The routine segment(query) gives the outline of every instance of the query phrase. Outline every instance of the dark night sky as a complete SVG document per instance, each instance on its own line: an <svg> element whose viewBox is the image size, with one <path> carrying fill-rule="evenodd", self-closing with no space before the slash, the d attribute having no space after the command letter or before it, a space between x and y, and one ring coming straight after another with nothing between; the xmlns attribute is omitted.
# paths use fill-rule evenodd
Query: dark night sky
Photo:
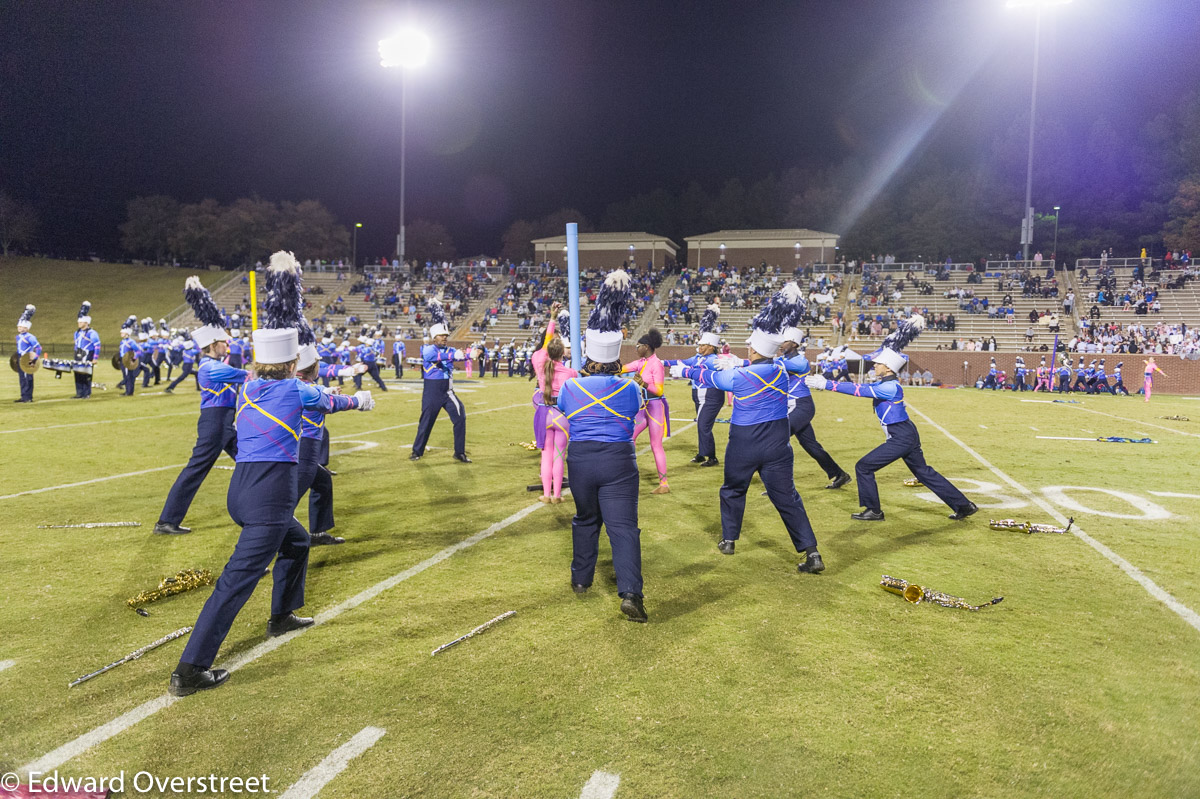
<svg viewBox="0 0 1200 799"><path fill-rule="evenodd" d="M160 192L190 203L210 196L223 202L255 193L272 200L319 198L345 223L364 222L360 254L391 252L398 215L399 78L378 65L377 41L407 18L421 23L435 41L434 58L409 84L408 215L447 223L463 254L498 250L500 234L515 217L535 217L569 204L597 220L607 204L660 186L675 191L694 179L713 192L730 176L752 181L792 166L832 164L852 155L887 170L920 144L945 148L947 158L969 159L1002 128L1028 112L1032 14L1004 9L1002 0L796 0L792 2L625 2L461 0L409 4L343 1L53 2L49 0L0 0L0 188L36 205L41 219L40 245L51 250L114 252L127 198ZM1200 3L1183 0L1080 0L1046 13L1039 107L1085 129L1098 114L1134 127L1200 83L1194 47L1200 28Z"/></svg>

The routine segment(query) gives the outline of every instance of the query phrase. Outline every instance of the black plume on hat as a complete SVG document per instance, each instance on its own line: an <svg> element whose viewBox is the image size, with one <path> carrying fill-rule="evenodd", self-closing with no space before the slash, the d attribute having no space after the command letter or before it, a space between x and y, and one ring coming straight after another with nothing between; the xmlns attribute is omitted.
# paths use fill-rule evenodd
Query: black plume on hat
<svg viewBox="0 0 1200 799"><path fill-rule="evenodd" d="M185 281L184 295L186 300L202 325L219 327L223 326L223 319L208 290L203 286L198 277L192 276Z"/></svg>

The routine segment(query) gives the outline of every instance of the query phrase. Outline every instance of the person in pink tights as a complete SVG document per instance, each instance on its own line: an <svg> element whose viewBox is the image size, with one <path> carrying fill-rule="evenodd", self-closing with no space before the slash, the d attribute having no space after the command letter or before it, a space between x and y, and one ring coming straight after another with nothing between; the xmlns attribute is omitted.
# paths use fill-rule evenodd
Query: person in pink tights
<svg viewBox="0 0 1200 799"><path fill-rule="evenodd" d="M669 408L664 392L665 366L654 352L662 345L663 338L657 329L652 329L637 342L638 359L624 366L623 373L632 373L634 379L646 392L648 401L644 409L640 411L635 420L636 424L633 435L635 441L642 431L648 429L652 452L659 478L659 486L651 493L660 494L671 493L668 484L664 440L670 435L669 420Z"/></svg>
<svg viewBox="0 0 1200 799"><path fill-rule="evenodd" d="M1148 360L1144 361L1144 385L1143 389L1144 395L1144 402L1149 402L1151 397L1153 381L1153 376L1155 372L1162 374L1165 378L1165 374L1156 364L1155 359L1152 355Z"/></svg>
<svg viewBox="0 0 1200 799"><path fill-rule="evenodd" d="M542 402L545 407L545 440L542 449L540 473L543 491L540 501L544 503L560 504L568 438L569 424L565 416L556 408L558 395L562 386L567 380L578 377L578 372L562 363L565 349L561 333L569 336L569 315L565 313L559 315L560 305L556 302L551 309L551 318L542 347L531 358Z"/></svg>

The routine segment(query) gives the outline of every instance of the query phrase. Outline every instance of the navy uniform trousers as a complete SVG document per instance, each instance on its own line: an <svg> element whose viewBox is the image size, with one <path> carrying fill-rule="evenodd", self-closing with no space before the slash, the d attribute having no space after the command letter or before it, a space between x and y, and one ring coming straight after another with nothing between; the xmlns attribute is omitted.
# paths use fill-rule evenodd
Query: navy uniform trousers
<svg viewBox="0 0 1200 799"><path fill-rule="evenodd" d="M367 369L366 374L376 382L382 391L386 392L388 389L381 378L379 364L376 362L365 362ZM362 390L362 374L355 374L353 380L356 390Z"/></svg>
<svg viewBox="0 0 1200 799"><path fill-rule="evenodd" d="M230 485L227 504L232 520L243 528L234 551L217 581L197 620L181 658L182 662L204 669L211 666L238 613L250 597L268 565L274 559L271 615L282 615L303 607L310 536L295 518L297 464L289 462L251 462L237 464Z"/></svg>
<svg viewBox="0 0 1200 799"><path fill-rule="evenodd" d="M713 433L714 424L724 401L725 394L718 389L712 388L693 389L693 401L697 409L697 417L698 455L707 458L716 458L715 440Z"/></svg>
<svg viewBox="0 0 1200 799"><path fill-rule="evenodd" d="M818 546L802 501L793 483L793 452L791 447L789 422L786 418L752 425L730 425L730 438L725 452L724 483L720 490L722 533L724 540L736 541L740 536L747 490L755 473L759 474L766 489L768 497L780 515L796 550L800 552Z"/></svg>
<svg viewBox="0 0 1200 799"><path fill-rule="evenodd" d="M237 449L237 439L234 424L235 410L231 408L207 408L201 410L197 426L197 438L191 457L171 488L158 521L178 525L182 523L197 491L223 451L236 461Z"/></svg>
<svg viewBox="0 0 1200 799"><path fill-rule="evenodd" d="M322 429L323 437L319 439L304 437L300 438L297 488L298 500L303 497L306 491L309 493L309 534L325 532L335 527L333 509L332 480L329 472L322 464L328 460L328 430Z"/></svg>
<svg viewBox="0 0 1200 799"><path fill-rule="evenodd" d="M572 521L573 557L571 564L572 583L588 586L592 584L597 563L600 528L603 523L609 538L619 594L642 595L643 585L641 569L640 530L638 526L638 470L633 442L571 441L567 453L567 467L571 481L571 492L577 509Z"/></svg>
<svg viewBox="0 0 1200 799"><path fill-rule="evenodd" d="M191 362L184 362L181 367L181 375L169 384L167 390L173 391L179 383L185 380L188 376L193 374L194 366Z"/></svg>
<svg viewBox="0 0 1200 799"><path fill-rule="evenodd" d="M811 425L811 421L815 415L815 404L811 396L796 398L795 404L788 417L790 431L807 454L814 459L831 480L844 472L817 440Z"/></svg>
<svg viewBox="0 0 1200 799"><path fill-rule="evenodd" d="M23 372L18 372L20 392L20 399L26 401L32 401L34 381L34 376Z"/></svg>
<svg viewBox="0 0 1200 799"><path fill-rule="evenodd" d="M404 360L400 354L396 353L392 357L392 362L395 372L396 379L402 379L403 375L403 370Z"/></svg>
<svg viewBox="0 0 1200 799"><path fill-rule="evenodd" d="M133 395L138 375L144 373L144 378L143 387L148 387L150 374L150 367L141 363L137 368L131 370L123 368L123 382L125 390L125 395Z"/></svg>
<svg viewBox="0 0 1200 799"><path fill-rule="evenodd" d="M76 397L83 398L90 397L92 392L92 385L93 375L79 372L75 372L74 377Z"/></svg>
<svg viewBox="0 0 1200 799"><path fill-rule="evenodd" d="M967 506L970 502L955 486L926 463L917 429L910 420L886 425L887 441L862 457L855 465L860 505L869 510L881 512L880 501L874 473L897 460L903 459L911 473L952 509L956 511Z"/></svg>
<svg viewBox="0 0 1200 799"><path fill-rule="evenodd" d="M466 433L465 410L461 402L451 390L449 380L432 380L426 379L423 386L422 407L417 430L411 451L417 455L423 455L432 429L440 410L445 409L453 425L454 451L456 455L465 453L465 441Z"/></svg>

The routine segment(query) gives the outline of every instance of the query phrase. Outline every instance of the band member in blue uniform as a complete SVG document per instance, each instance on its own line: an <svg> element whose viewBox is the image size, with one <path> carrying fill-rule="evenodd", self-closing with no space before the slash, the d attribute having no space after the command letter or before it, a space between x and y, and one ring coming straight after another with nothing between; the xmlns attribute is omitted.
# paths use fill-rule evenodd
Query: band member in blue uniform
<svg viewBox="0 0 1200 799"><path fill-rule="evenodd" d="M228 343L228 365L234 368L243 368L243 365L246 361L246 353L244 348L245 342L242 337L240 328L235 327L230 330L230 339Z"/></svg>
<svg viewBox="0 0 1200 799"><path fill-rule="evenodd" d="M181 359L181 371L179 376L167 386L165 393L169 394L173 392L177 385L185 380L194 373L199 354L193 339L185 338L179 351Z"/></svg>
<svg viewBox="0 0 1200 799"><path fill-rule="evenodd" d="M383 392L389 391L381 378L379 363L379 352L372 337L368 334L360 336L356 352L359 362L366 366L366 374L372 378ZM362 374L358 373L353 377L355 389L362 390Z"/></svg>
<svg viewBox="0 0 1200 799"><path fill-rule="evenodd" d="M984 378L981 388L996 390L1000 387L998 381L998 375L999 371L995 359L991 357L988 374Z"/></svg>
<svg viewBox="0 0 1200 799"><path fill-rule="evenodd" d="M1064 354L1057 369L1058 385L1057 383L1056 393L1071 393L1070 383L1072 372L1071 364L1069 356Z"/></svg>
<svg viewBox="0 0 1200 799"><path fill-rule="evenodd" d="M122 382L124 389L124 396L133 396L137 373L141 370L138 360L140 356L140 350L135 339L136 317L132 317L123 324L120 332L121 340L118 353L122 361ZM126 361L134 362L134 368L128 368L124 365Z"/></svg>
<svg viewBox="0 0 1200 799"><path fill-rule="evenodd" d="M606 277L594 304L584 333L586 357L582 376L567 380L561 387L555 406L569 421L567 464L576 511L572 521L573 558L570 565L572 590L581 595L591 587L597 563L600 529L603 524L610 542L621 612L634 623L648 621L644 604L638 508L638 471L633 437L636 417L646 403L644 391L632 380L621 377L620 349L623 338L622 326L628 314L632 298L629 274L617 269Z"/></svg>
<svg viewBox="0 0 1200 799"><path fill-rule="evenodd" d="M1030 389L1027 383L1027 371L1025 362L1022 356L1017 356L1015 364L1013 384L1012 389L1014 392L1019 391L1023 392Z"/></svg>
<svg viewBox="0 0 1200 799"><path fill-rule="evenodd" d="M173 328L170 332L170 337L166 351L167 374L166 379L170 382L174 369L182 366L182 353L184 342L179 330Z"/></svg>
<svg viewBox="0 0 1200 799"><path fill-rule="evenodd" d="M447 346L449 330L441 303L436 298L429 301L427 308L432 320L429 332L433 342L423 345L421 352L423 375L422 407L417 432L414 438L410 460L417 462L423 455L434 424L440 411L445 408L453 426L454 458L463 463L471 463L465 452L466 424L464 407L453 391L452 376L455 361L462 361L469 357L467 353Z"/></svg>
<svg viewBox="0 0 1200 799"><path fill-rule="evenodd" d="M819 573L825 568L810 521L793 481L794 460L788 416L788 377L784 367L773 361L783 340L783 331L801 317L804 307L803 293L793 281L774 295L754 319L748 354L749 366L738 366L742 360L720 355L716 369L678 365L671 368L672 375L697 379L707 388L731 392L734 397L729 439L725 453L724 482L720 490L722 537L717 549L723 554L733 555L743 522L746 492L755 473L759 473L770 500L779 514L797 552L804 552L807 558L796 567L802 573Z"/></svg>
<svg viewBox="0 0 1200 799"><path fill-rule="evenodd" d="M1114 381L1110 392L1114 395L1122 394L1126 396L1130 395L1126 387L1123 382L1122 373L1123 362L1119 362L1114 369L1113 376Z"/></svg>
<svg viewBox="0 0 1200 799"><path fill-rule="evenodd" d="M804 335L797 327L788 327L784 332L778 360L788 373L788 418L790 431L802 448L822 469L830 480L825 489L838 489L850 482L851 478L834 460L818 441L810 423L815 415L815 405L808 387L803 378L813 371L800 346Z"/></svg>
<svg viewBox="0 0 1200 799"><path fill-rule="evenodd" d="M1094 373L1092 391L1097 394L1107 392L1115 395L1108 381L1105 364L1105 359L1100 359Z"/></svg>
<svg viewBox="0 0 1200 799"><path fill-rule="evenodd" d="M255 379L245 382L237 407L238 460L229 486L228 507L234 522L243 528L234 551L199 615L179 663L170 679L169 692L178 697L219 686L229 678L228 670L210 668L234 620L264 574L264 570L274 559L271 615L267 625L267 636L276 636L311 625L314 620L297 616L294 611L303 606L310 536L293 515L297 500L297 479L301 416L306 411L336 412L350 409L367 410L374 406L368 391L352 397L327 393L294 377L299 351L296 328L264 328L253 332ZM289 254L276 253L267 272L266 322L298 313L300 297L287 291L280 274L300 267Z"/></svg>
<svg viewBox="0 0 1200 799"><path fill-rule="evenodd" d="M154 322L149 316L141 320L140 329L137 335L137 341L139 352L139 360L136 372L142 377L142 388L148 388L153 374L152 364L153 360L152 334L154 330Z"/></svg>
<svg viewBox="0 0 1200 799"><path fill-rule="evenodd" d="M101 342L98 333L91 328L90 301L83 301L77 319L77 330L74 335L75 358L76 362L90 362L93 368L93 372L101 354ZM76 395L79 399L90 398L92 390L93 373L74 372Z"/></svg>
<svg viewBox="0 0 1200 799"><path fill-rule="evenodd" d="M333 343L332 338L327 332L316 345L317 353L320 360L324 365L338 365L338 360L337 345ZM326 372L322 372L320 379L323 385L328 387L330 383L331 377L327 376ZM339 378L339 385L343 384Z"/></svg>
<svg viewBox="0 0 1200 799"><path fill-rule="evenodd" d="M36 337L31 332L32 320L37 308L31 304L27 304L17 322L16 349L23 361L32 360L36 362L42 356L42 348ZM33 403L34 376L22 370L18 372L20 396L14 403Z"/></svg>
<svg viewBox="0 0 1200 799"><path fill-rule="evenodd" d="M403 379L403 368L406 355L406 346L397 329L392 346L392 362L395 372L395 379Z"/></svg>
<svg viewBox="0 0 1200 799"><path fill-rule="evenodd" d="M1082 390L1086 393L1090 393L1088 390L1088 384L1092 378L1092 370L1085 366L1085 359L1081 356L1078 361L1076 369L1076 378L1072 388L1072 392L1078 392Z"/></svg>
<svg viewBox="0 0 1200 799"><path fill-rule="evenodd" d="M886 441L859 460L856 465L859 502L865 509L850 518L861 521L881 521L885 518L881 507L874 473L901 458L914 476L952 509L951 519L962 521L979 510L962 492L926 463L917 429L908 416L903 397L903 389L897 378L908 358L899 351L923 330L924 318L915 314L907 320L901 320L896 331L886 336L880 349L867 357L874 362L874 374L880 378L876 384L859 384L828 381L814 375L806 379L810 388L872 398L875 412L886 434Z"/></svg>
<svg viewBox="0 0 1200 799"><path fill-rule="evenodd" d="M848 360L845 355L845 346L841 346L835 353L834 364L835 379L849 381L850 375L848 364Z"/></svg>
<svg viewBox="0 0 1200 799"><path fill-rule="evenodd" d="M692 379L692 397L696 412L698 454L690 461L706 467L719 466L713 432L715 421L725 401L724 392L711 389L701 384L697 379ZM668 368L680 364L691 367L715 368L717 349L720 345L718 326L720 311L719 301L715 300L706 309L699 322L700 338L696 355L683 360L664 360L664 366Z"/></svg>
<svg viewBox="0 0 1200 799"><path fill-rule="evenodd" d="M184 296L202 325L192 333L192 338L203 351L197 377L201 388L200 413L197 425L197 438L189 461L175 481L153 530L155 534L179 535L191 532L191 528L183 527L182 523L195 495L223 451L236 461L237 451L237 438L234 426L234 415L239 391L247 378L247 371L224 364L229 337L222 325L223 319L210 294L197 277L193 276L185 281Z"/></svg>

